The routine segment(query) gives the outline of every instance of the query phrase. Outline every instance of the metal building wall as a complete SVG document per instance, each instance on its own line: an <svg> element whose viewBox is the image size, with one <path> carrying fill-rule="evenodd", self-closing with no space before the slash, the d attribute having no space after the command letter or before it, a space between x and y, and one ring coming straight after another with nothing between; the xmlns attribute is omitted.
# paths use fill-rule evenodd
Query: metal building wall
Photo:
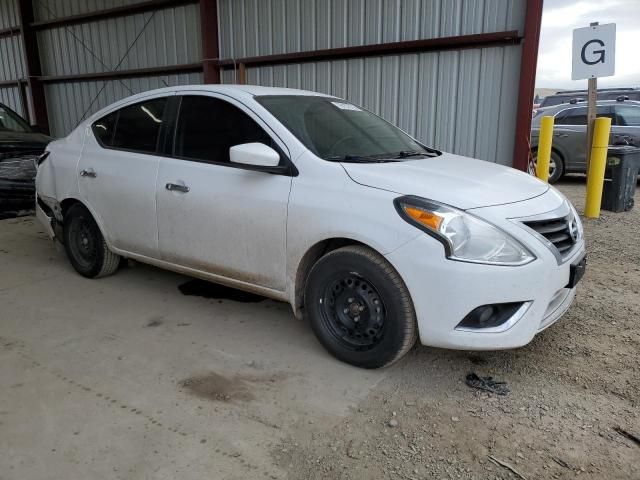
<svg viewBox="0 0 640 480"><path fill-rule="evenodd" d="M25 72L21 37L16 35L0 38L0 82L10 80L20 79L25 77ZM0 85L0 103L4 103L24 117L26 113L26 109L21 100L20 90L18 86L12 86ZM0 30L16 26L18 23L17 5L15 0L0 0Z"/></svg>
<svg viewBox="0 0 640 480"><path fill-rule="evenodd" d="M423 142L444 150L510 165L513 156L521 45L510 46L300 64L247 69L247 83L309 89L337 95L364 106L403 128ZM408 40L513 30L523 33L526 4L524 0L219 0L220 36L220 56L235 58ZM224 71L223 83L233 83L235 72Z"/></svg>
<svg viewBox="0 0 640 480"><path fill-rule="evenodd" d="M43 75L72 75L119 70L157 67L200 62L202 58L199 13L199 5L191 4L121 17L48 29L38 33L38 39ZM47 84L46 92L52 136L65 136L85 117L118 99L153 88L186 83L203 83L201 74L187 74L111 80L78 81ZM57 18L78 13L83 13L136 2L108 1L57 0L36 2L38 16L43 19Z"/></svg>

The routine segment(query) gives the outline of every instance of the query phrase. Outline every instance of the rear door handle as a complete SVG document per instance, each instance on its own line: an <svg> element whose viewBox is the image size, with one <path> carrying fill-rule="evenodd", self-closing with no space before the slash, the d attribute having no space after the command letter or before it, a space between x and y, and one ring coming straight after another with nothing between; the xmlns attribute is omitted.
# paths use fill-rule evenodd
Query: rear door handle
<svg viewBox="0 0 640 480"><path fill-rule="evenodd" d="M82 177L86 177L93 178L97 177L97 173L91 168L84 170L86 169L81 170L80 175Z"/></svg>
<svg viewBox="0 0 640 480"><path fill-rule="evenodd" d="M166 189L170 191L174 191L184 193L188 193L190 190L189 186L171 183L167 183L165 186Z"/></svg>
<svg viewBox="0 0 640 480"><path fill-rule="evenodd" d="M569 135L565 133L555 133L554 136L564 138L568 137Z"/></svg>

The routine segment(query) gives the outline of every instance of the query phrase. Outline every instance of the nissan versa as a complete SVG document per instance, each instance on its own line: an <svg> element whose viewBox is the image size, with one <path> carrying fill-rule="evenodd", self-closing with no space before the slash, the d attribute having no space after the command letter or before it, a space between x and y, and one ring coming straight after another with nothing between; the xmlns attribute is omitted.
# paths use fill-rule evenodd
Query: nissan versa
<svg viewBox="0 0 640 480"><path fill-rule="evenodd" d="M305 316L323 346L340 360L365 368L382 367L400 359L419 338L423 345L462 349L490 350L520 347L563 315L572 301L585 266L585 250L581 222L572 205L557 190L527 174L497 164L444 153L424 145L372 113L337 97L296 90L247 86L204 86L172 87L137 95L113 104L84 121L66 138L52 142L38 161L36 213L50 235L62 241L72 266L82 275L92 278L113 274L124 257L290 302L297 316Z"/></svg>

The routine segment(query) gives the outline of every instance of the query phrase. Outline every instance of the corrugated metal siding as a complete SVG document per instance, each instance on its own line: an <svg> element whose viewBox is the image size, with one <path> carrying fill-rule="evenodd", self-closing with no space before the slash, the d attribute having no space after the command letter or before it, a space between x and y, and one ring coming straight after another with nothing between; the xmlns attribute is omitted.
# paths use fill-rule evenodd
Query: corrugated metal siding
<svg viewBox="0 0 640 480"><path fill-rule="evenodd" d="M458 51L438 52L247 69L247 83L308 89L343 97L379 114L428 144L444 150L511 165L515 131L516 103L521 52L520 45ZM377 43L512 30L523 31L526 4L524 0L219 0L220 32L220 56L236 58ZM233 83L236 79L234 71L224 71L222 77L224 83Z"/></svg>
<svg viewBox="0 0 640 480"><path fill-rule="evenodd" d="M145 13L45 30L38 33L43 75L67 75L98 72L113 70L118 64L148 21L148 24L120 65L119 70L153 67L198 62L202 59L199 13L198 5L187 5Z"/></svg>
<svg viewBox="0 0 640 480"><path fill-rule="evenodd" d="M220 54L223 58L285 53L368 44L510 30L519 30L522 34L526 0L218 0L220 24Z"/></svg>
<svg viewBox="0 0 640 480"><path fill-rule="evenodd" d="M11 37L0 38L0 81L7 80L15 80L25 78L25 70L22 49L22 44L21 37L17 36L9 36ZM25 115L25 110L22 104L19 88L16 86L0 86L0 102L8 106L24 117ZM15 0L0 0L0 29L4 29L18 25L18 19L17 4Z"/></svg>
<svg viewBox="0 0 640 480"><path fill-rule="evenodd" d="M110 71L116 69L121 70L156 67L201 62L202 56L199 5L190 4L145 13L44 30L38 33L42 69L44 75L69 75ZM109 81L97 100L92 103L97 93L105 85L105 81L77 82L47 85L45 92L47 99L52 135L64 136L72 130L86 112L87 116L108 104L132 94L169 85L192 83L202 83L202 74L186 74L182 75L156 76ZM38 2L39 18L46 19L104 9L134 3L114 0L106 1L56 0Z"/></svg>
<svg viewBox="0 0 640 480"><path fill-rule="evenodd" d="M45 92L47 97L51 128L53 137L61 137L66 135L75 128L80 121L93 113L114 102L131 95L149 90L170 86L188 84L200 84L204 82L201 73L155 76L117 80L63 83L46 85Z"/></svg>
<svg viewBox="0 0 640 480"><path fill-rule="evenodd" d="M22 116L26 117L24 108L22 104L19 89L18 87L0 87L0 103L6 105L13 110Z"/></svg>
<svg viewBox="0 0 640 480"><path fill-rule="evenodd" d="M96 11L125 6L143 2L148 0L33 0L34 12L34 16L37 21L42 21L74 15L89 13Z"/></svg>

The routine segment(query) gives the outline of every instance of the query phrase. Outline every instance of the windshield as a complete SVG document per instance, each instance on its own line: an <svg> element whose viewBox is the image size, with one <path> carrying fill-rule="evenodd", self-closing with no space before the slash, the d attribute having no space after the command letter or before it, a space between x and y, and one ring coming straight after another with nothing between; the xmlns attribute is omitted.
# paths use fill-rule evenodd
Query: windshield
<svg viewBox="0 0 640 480"><path fill-rule="evenodd" d="M310 150L319 157L328 160L351 161L356 160L373 161L388 158L400 159L433 156L436 152L425 148L399 129L377 116L341 99L317 96L287 95L283 96L266 96L256 97L257 101L273 115Z"/></svg>
<svg viewBox="0 0 640 480"><path fill-rule="evenodd" d="M28 133L32 131L28 124L18 115L6 107L0 104L0 131L8 131L22 133Z"/></svg>

